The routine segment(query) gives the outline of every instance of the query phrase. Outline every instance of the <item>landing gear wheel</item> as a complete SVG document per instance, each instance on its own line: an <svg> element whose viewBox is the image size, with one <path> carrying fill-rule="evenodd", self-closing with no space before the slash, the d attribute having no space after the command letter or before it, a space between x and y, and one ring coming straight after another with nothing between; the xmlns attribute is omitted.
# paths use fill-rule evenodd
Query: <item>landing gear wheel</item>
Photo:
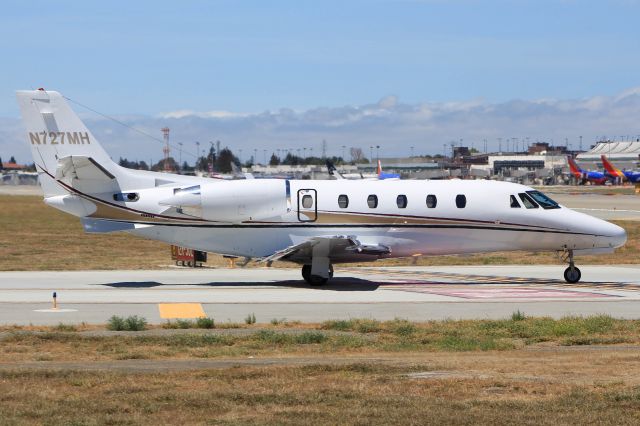
<svg viewBox="0 0 640 426"><path fill-rule="evenodd" d="M573 266L570 266L565 269L564 273L564 277L567 282L572 284L576 283L580 280L581 276L581 272L577 267Z"/></svg>
<svg viewBox="0 0 640 426"><path fill-rule="evenodd" d="M310 283L311 277L311 265L303 265L302 268L302 276L305 281L309 283Z"/></svg>
<svg viewBox="0 0 640 426"><path fill-rule="evenodd" d="M310 284L316 286L323 285L327 283L329 278L333 277L334 270L332 265L330 265L328 273L329 277L325 278L317 275L311 275L311 271L312 267L311 265L302 265L302 276L305 281Z"/></svg>
<svg viewBox="0 0 640 426"><path fill-rule="evenodd" d="M328 282L328 278L326 278L316 275L311 275L310 277L310 281L308 281L311 285L318 286L320 286L325 284Z"/></svg>

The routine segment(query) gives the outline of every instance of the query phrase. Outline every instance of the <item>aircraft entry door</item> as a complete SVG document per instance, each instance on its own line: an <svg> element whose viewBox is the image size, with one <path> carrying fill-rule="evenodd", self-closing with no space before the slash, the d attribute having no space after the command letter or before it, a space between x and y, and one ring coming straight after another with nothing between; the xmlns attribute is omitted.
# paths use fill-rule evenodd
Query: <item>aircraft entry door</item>
<svg viewBox="0 0 640 426"><path fill-rule="evenodd" d="M304 222L313 222L317 220L317 193L315 189L299 189L297 195L298 193L298 217L299 221Z"/></svg>

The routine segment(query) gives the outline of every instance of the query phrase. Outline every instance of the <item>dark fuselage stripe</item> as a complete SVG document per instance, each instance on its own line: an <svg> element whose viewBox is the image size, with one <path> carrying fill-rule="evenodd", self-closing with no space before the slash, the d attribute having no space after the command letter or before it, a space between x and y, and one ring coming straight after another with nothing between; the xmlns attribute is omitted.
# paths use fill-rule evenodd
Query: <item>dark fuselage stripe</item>
<svg viewBox="0 0 640 426"><path fill-rule="evenodd" d="M360 228L370 229L375 228L381 229L390 228L417 229L464 229L527 232L590 236L599 237L608 237L603 235L554 230L513 228L491 226L457 225L440 225L404 224L395 225L383 224L360 224L356 225L350 224L299 224L295 223L287 224L227 224L223 225L203 224L165 223L151 223L142 221L140 222L105 219L95 219L115 222L154 226L209 228L249 229L262 228L282 229L299 228L346 228L356 230Z"/></svg>

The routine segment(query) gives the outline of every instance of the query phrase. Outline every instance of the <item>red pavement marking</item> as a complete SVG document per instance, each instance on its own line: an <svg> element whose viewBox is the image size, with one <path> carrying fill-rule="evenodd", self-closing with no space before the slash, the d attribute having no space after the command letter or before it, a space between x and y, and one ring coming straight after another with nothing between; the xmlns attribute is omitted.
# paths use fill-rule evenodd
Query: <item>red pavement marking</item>
<svg viewBox="0 0 640 426"><path fill-rule="evenodd" d="M566 290L541 289L525 288L476 288L448 289L442 288L438 289L432 288L422 288L412 287L405 290L410 291L471 299L513 298L597 298L616 297L616 296L607 294Z"/></svg>

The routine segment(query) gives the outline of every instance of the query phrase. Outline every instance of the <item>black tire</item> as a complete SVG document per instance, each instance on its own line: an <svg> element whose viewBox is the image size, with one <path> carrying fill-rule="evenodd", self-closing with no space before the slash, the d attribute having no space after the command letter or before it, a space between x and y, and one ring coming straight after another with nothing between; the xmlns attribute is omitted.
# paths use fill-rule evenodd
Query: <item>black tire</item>
<svg viewBox="0 0 640 426"><path fill-rule="evenodd" d="M303 265L302 268L302 276L304 280L308 283L311 283L311 265Z"/></svg>
<svg viewBox="0 0 640 426"><path fill-rule="evenodd" d="M328 282L328 278L321 277L316 275L310 275L310 280L308 281L311 285L316 286L320 286L325 284Z"/></svg>
<svg viewBox="0 0 640 426"><path fill-rule="evenodd" d="M575 283L579 282L581 278L581 271L576 267L569 267L565 269L564 273L564 277L567 282L572 284Z"/></svg>

